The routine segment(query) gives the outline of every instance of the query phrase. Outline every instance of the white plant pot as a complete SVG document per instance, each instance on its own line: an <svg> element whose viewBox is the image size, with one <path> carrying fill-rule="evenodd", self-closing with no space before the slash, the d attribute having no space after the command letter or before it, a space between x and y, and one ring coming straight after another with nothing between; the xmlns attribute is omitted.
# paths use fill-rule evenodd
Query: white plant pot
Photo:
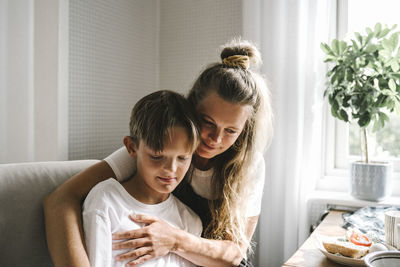
<svg viewBox="0 0 400 267"><path fill-rule="evenodd" d="M383 200L391 195L391 187L393 167L392 163L386 162L373 162L367 163L358 161L351 163L350 169L350 194L355 198L363 200L374 201L379 201Z"/></svg>

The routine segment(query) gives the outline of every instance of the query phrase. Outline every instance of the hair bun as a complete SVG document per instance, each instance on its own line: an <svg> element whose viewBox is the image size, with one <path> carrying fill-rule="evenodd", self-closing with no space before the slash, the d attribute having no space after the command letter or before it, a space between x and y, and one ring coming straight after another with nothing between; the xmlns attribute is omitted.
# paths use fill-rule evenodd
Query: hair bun
<svg viewBox="0 0 400 267"><path fill-rule="evenodd" d="M250 64L249 61L249 57L244 55L233 55L222 59L222 63L228 66L233 67L240 67L246 70L248 69Z"/></svg>
<svg viewBox="0 0 400 267"><path fill-rule="evenodd" d="M257 48L253 44L248 41L237 39L233 39L233 40L224 45L221 53L221 57L222 63L230 67L240 67L243 69L247 69L251 66L258 66L261 62L261 58L260 53Z"/></svg>

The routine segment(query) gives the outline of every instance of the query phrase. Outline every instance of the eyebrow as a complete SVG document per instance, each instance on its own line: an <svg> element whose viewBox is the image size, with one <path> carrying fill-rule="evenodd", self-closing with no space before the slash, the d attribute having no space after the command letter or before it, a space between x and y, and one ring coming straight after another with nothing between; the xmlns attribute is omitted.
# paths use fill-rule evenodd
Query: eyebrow
<svg viewBox="0 0 400 267"><path fill-rule="evenodd" d="M215 120L211 117L209 115L203 114L202 115L202 116L207 118L211 120L212 122L216 124ZM229 126L224 128L232 129L238 131L239 129L238 127L234 126Z"/></svg>

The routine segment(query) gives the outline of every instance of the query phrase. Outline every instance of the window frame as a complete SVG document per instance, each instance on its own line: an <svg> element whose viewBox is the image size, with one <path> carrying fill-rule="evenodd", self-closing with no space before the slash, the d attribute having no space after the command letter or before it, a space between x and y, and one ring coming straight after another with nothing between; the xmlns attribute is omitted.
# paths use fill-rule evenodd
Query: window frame
<svg viewBox="0 0 400 267"><path fill-rule="evenodd" d="M349 155L349 124L335 118L331 115L329 102L324 98L324 125L323 125L325 133L323 138L324 146L322 159L323 173L317 183L316 190L324 190L344 192L349 190L350 181L349 180L349 169L350 163L361 159L357 156L353 156ZM348 8L347 6L348 0L337 0L336 13L336 36L339 38L343 38L347 32L348 21L347 23ZM391 158L383 160L393 162L392 191L392 196L400 196L400 158Z"/></svg>

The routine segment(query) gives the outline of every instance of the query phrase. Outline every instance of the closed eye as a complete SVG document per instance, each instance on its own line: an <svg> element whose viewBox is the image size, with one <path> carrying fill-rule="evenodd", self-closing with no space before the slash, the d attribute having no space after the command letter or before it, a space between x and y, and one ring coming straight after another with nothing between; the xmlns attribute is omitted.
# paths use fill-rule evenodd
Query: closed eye
<svg viewBox="0 0 400 267"><path fill-rule="evenodd" d="M164 156L156 155L150 155L150 158L154 160L161 160L163 157Z"/></svg>
<svg viewBox="0 0 400 267"><path fill-rule="evenodd" d="M185 161L189 159L191 157L189 156L179 156L178 159L182 161Z"/></svg>
<svg viewBox="0 0 400 267"><path fill-rule="evenodd" d="M203 124L204 123L210 126L215 126L213 125L215 124L210 121L203 118L202 122L203 120Z"/></svg>
<svg viewBox="0 0 400 267"><path fill-rule="evenodd" d="M226 132L230 134L234 134L237 132L235 130L229 129L225 129Z"/></svg>

